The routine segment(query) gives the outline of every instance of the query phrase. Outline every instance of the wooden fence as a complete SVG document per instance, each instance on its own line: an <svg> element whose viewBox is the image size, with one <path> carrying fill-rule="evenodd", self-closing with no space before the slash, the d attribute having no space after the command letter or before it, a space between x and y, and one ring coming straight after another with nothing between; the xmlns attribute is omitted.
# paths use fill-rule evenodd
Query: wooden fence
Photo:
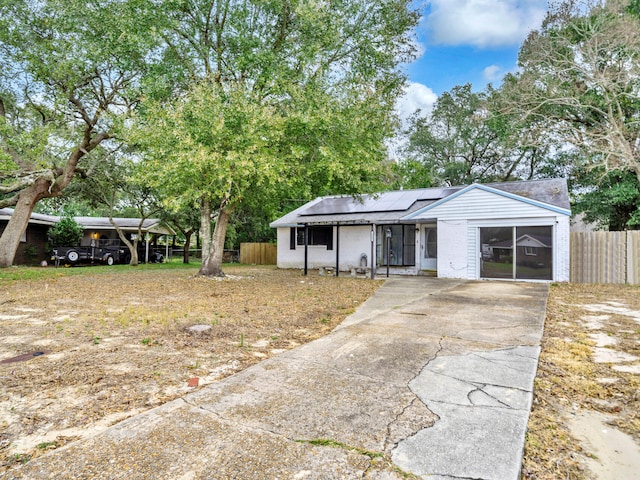
<svg viewBox="0 0 640 480"><path fill-rule="evenodd" d="M240 263L245 264L268 265L273 265L277 264L277 248L275 244L265 243L241 243L240 248Z"/></svg>
<svg viewBox="0 0 640 480"><path fill-rule="evenodd" d="M571 256L570 277L572 282L581 283L619 283L640 284L640 231L628 231L624 232L571 232Z"/></svg>

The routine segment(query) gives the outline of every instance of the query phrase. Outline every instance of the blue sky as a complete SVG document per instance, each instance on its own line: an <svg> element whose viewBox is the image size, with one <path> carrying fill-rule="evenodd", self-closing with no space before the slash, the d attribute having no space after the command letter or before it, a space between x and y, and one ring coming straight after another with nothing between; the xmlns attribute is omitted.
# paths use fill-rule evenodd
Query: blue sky
<svg viewBox="0 0 640 480"><path fill-rule="evenodd" d="M475 91L483 90L489 82L499 86L502 77L508 72L515 71L519 47L530 31L539 27L546 12L547 0L434 0L426 2L416 2L416 6L423 14L416 33L419 58L405 68L410 80L406 95L397 103L401 117L406 117L417 108L429 110L439 95L458 85L472 83Z"/></svg>

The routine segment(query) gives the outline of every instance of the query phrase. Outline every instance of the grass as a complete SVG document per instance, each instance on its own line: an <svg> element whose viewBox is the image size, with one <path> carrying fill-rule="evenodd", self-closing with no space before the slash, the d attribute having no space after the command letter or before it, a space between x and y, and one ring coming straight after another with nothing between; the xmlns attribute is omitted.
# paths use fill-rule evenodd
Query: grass
<svg viewBox="0 0 640 480"><path fill-rule="evenodd" d="M59 266L61 267L48 266L47 268L39 267L16 266L2 269L0 269L0 284L18 281L40 280L79 275L98 275L125 272L130 271L133 269L143 271L158 271L179 269L198 269L201 265L198 263L185 264L180 261L172 261L159 264L140 264L135 267L120 264L111 266L101 265L83 265L72 267Z"/></svg>

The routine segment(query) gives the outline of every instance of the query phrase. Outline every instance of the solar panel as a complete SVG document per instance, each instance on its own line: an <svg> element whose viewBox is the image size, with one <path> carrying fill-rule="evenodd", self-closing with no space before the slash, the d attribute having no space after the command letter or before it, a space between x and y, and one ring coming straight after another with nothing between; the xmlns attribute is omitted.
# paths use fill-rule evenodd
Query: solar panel
<svg viewBox="0 0 640 480"><path fill-rule="evenodd" d="M340 214L363 213L401 211L409 209L420 197L422 191L416 190L410 190L408 191L400 191L386 192L375 195L365 195L359 198L354 198L349 196L324 198L302 213L302 215L323 215Z"/></svg>

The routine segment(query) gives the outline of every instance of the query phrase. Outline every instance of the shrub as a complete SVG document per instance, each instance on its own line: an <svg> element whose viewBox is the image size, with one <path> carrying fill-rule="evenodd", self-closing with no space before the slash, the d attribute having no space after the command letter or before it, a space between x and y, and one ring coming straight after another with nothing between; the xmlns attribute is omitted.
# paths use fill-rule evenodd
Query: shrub
<svg viewBox="0 0 640 480"><path fill-rule="evenodd" d="M49 243L52 247L57 246L78 246L83 236L83 228L70 216L68 215L63 217L60 221L49 229L48 234Z"/></svg>

